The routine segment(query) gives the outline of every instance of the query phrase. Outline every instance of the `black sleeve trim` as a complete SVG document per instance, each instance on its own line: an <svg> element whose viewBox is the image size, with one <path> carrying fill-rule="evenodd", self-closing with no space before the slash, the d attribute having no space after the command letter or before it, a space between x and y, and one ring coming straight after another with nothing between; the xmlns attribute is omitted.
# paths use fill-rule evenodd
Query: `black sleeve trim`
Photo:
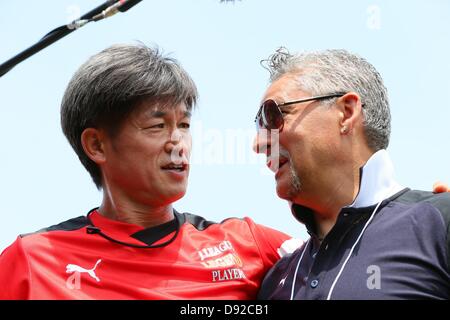
<svg viewBox="0 0 450 320"><path fill-rule="evenodd" d="M85 216L80 216L63 222L46 228L44 228L34 232L25 234L21 234L20 237L23 238L30 235L48 232L55 231L73 231L78 230L90 224Z"/></svg>
<svg viewBox="0 0 450 320"><path fill-rule="evenodd" d="M202 231L214 224L216 224L216 222L206 220L206 219L200 216L188 213L184 213L183 215L185 216L187 222L194 226L197 230Z"/></svg>

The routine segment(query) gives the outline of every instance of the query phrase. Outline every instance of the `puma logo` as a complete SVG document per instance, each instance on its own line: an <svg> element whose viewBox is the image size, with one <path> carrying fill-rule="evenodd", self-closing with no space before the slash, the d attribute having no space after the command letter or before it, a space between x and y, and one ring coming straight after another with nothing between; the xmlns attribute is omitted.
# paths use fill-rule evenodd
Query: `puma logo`
<svg viewBox="0 0 450 320"><path fill-rule="evenodd" d="M66 273L72 273L76 272L81 273L86 273L98 282L100 282L100 280L95 273L95 270L100 262L103 260L99 259L98 259L96 263L92 269L86 269L77 265L73 264L68 264L66 267Z"/></svg>

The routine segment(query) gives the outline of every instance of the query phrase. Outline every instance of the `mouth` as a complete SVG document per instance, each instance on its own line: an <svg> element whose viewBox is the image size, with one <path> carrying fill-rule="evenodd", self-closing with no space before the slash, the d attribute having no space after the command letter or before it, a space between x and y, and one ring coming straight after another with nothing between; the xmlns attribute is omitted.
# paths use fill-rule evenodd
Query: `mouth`
<svg viewBox="0 0 450 320"><path fill-rule="evenodd" d="M169 163L169 164L162 166L161 169L166 171L177 172L181 173L182 172L186 171L188 168L188 164L186 163L174 164L176 163Z"/></svg>
<svg viewBox="0 0 450 320"><path fill-rule="evenodd" d="M279 169L287 163L290 161L286 158L280 158L279 161Z"/></svg>
<svg viewBox="0 0 450 320"><path fill-rule="evenodd" d="M272 158L268 159L267 163L268 168L276 174L277 174L284 165L289 162L289 159L281 156L281 157Z"/></svg>
<svg viewBox="0 0 450 320"><path fill-rule="evenodd" d="M279 167L275 174L275 179L278 180L278 178L279 178L281 174L281 170L284 166L288 167L289 160L285 158L283 158L279 160Z"/></svg>

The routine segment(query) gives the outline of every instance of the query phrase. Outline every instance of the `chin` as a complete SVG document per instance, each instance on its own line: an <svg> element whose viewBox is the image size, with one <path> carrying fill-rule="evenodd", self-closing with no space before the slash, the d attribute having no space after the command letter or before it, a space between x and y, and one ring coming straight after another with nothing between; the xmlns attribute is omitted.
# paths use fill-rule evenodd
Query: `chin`
<svg viewBox="0 0 450 320"><path fill-rule="evenodd" d="M302 194L300 186L297 185L292 182L290 183L277 183L276 188L277 195L282 199L294 202L294 199L298 198Z"/></svg>
<svg viewBox="0 0 450 320"><path fill-rule="evenodd" d="M168 195L167 193L167 198L169 198L171 203L179 200L184 197L184 196L186 193L186 189L182 189L184 190L179 190L171 192Z"/></svg>
<svg viewBox="0 0 450 320"><path fill-rule="evenodd" d="M286 200L291 200L291 192L288 190L290 189L285 187L287 186L281 186L277 184L276 189L277 194L279 198Z"/></svg>

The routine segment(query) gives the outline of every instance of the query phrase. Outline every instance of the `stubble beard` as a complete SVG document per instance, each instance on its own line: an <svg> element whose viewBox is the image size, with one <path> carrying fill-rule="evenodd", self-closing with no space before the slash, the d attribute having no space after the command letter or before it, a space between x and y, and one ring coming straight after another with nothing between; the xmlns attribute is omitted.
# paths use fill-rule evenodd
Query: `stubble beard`
<svg viewBox="0 0 450 320"><path fill-rule="evenodd" d="M300 179L291 162L290 164L289 162L291 177L291 187L289 193L289 198L294 198L300 193L301 189L301 183Z"/></svg>

